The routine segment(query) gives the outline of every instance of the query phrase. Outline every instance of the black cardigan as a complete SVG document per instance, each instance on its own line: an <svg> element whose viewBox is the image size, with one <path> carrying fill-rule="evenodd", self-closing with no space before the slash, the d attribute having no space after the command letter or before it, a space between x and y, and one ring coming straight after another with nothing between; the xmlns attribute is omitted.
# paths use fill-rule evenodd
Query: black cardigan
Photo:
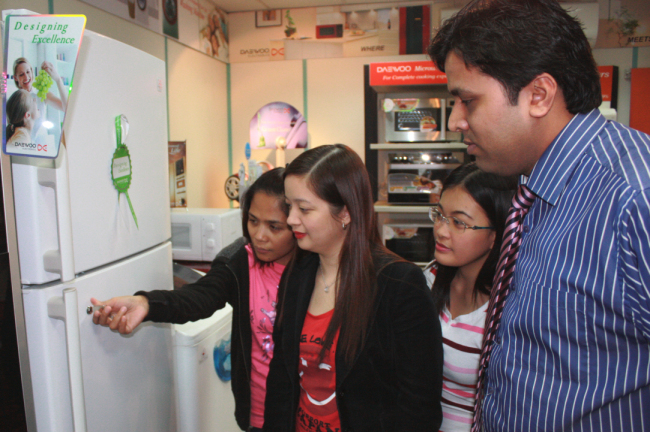
<svg viewBox="0 0 650 432"><path fill-rule="evenodd" d="M189 284L173 291L163 291L137 292L136 295L142 295L148 298L150 310L145 320L156 322L167 322L181 324L210 317L218 310L223 308L228 302L233 308L231 351L232 389L235 400L235 416L239 426L243 431L249 428L251 403L250 380L251 349L252 339L249 312L249 278L248 255L245 249L246 241L243 237L222 250L213 262L210 271L195 283Z"/></svg>
<svg viewBox="0 0 650 432"><path fill-rule="evenodd" d="M378 273L378 292L371 324L362 349L350 365L337 350L335 362L336 374L336 396L342 431L395 432L437 431L443 418L440 403L442 384L442 365L443 355L441 329L431 296L421 269L411 263L402 262L390 263L383 259L373 259ZM264 432L291 432L295 430L296 413L300 390L298 373L299 341L314 286L319 263L318 255L310 254L297 264L288 278L282 311L282 321L274 329L275 350L267 380Z"/></svg>

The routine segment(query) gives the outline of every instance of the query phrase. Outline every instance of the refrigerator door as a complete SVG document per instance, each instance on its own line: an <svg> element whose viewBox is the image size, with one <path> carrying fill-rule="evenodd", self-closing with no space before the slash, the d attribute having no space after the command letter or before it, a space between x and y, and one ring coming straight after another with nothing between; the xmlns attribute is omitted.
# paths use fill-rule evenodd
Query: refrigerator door
<svg viewBox="0 0 650 432"><path fill-rule="evenodd" d="M92 323L92 317L86 310L92 297L102 300L121 295L130 295L138 290L171 289L173 282L170 242L165 243L138 255L88 273L64 284L51 284L37 287L23 286L23 296L28 347L38 432L68 432L73 430L70 385L66 339L66 326L77 324L87 431L110 430L148 432L176 432L173 378L173 356L171 326L167 324L142 323L131 335L125 336ZM71 288L76 290L78 321L69 323L49 316L48 304L59 299L64 291Z"/></svg>
<svg viewBox="0 0 650 432"><path fill-rule="evenodd" d="M49 167L33 158L14 159L14 185L21 189L15 192L22 281L26 284L38 284L60 279L59 273L52 264L58 257L51 247L59 247L58 255L66 254L66 227L71 227L71 250L75 274L117 261L168 240L171 236L168 195L168 170L165 79L165 65L162 60L117 41L86 30L81 45L64 126L66 152L61 154L67 161L57 160ZM121 115L127 117L129 126L125 141L130 157L131 180L127 193L118 193L113 183L113 156L117 148L115 118ZM69 220L57 219L68 214Z"/></svg>

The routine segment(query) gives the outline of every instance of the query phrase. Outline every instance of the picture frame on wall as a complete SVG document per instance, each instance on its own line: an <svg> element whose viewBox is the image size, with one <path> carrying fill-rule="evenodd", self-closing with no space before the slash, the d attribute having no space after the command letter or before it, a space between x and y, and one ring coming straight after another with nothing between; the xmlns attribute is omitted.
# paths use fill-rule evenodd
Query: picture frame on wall
<svg viewBox="0 0 650 432"><path fill-rule="evenodd" d="M282 26L282 9L274 9L272 10L256 11L255 18L255 24L257 28L264 27Z"/></svg>

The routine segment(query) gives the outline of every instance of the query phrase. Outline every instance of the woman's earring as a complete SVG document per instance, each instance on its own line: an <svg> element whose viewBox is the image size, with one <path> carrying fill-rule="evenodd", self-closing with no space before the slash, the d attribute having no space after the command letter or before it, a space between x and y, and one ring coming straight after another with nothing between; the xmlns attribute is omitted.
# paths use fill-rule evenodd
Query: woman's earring
<svg viewBox="0 0 650 432"><path fill-rule="evenodd" d="M344 221L342 224L342 229L345 230L347 229L347 226Z"/></svg>

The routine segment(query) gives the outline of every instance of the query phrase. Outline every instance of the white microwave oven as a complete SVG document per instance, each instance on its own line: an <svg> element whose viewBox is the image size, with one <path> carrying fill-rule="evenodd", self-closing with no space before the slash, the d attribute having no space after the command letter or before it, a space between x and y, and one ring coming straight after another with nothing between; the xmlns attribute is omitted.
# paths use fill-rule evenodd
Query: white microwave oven
<svg viewBox="0 0 650 432"><path fill-rule="evenodd" d="M219 251L243 235L240 209L190 208L171 208L172 254L174 260L212 262Z"/></svg>

